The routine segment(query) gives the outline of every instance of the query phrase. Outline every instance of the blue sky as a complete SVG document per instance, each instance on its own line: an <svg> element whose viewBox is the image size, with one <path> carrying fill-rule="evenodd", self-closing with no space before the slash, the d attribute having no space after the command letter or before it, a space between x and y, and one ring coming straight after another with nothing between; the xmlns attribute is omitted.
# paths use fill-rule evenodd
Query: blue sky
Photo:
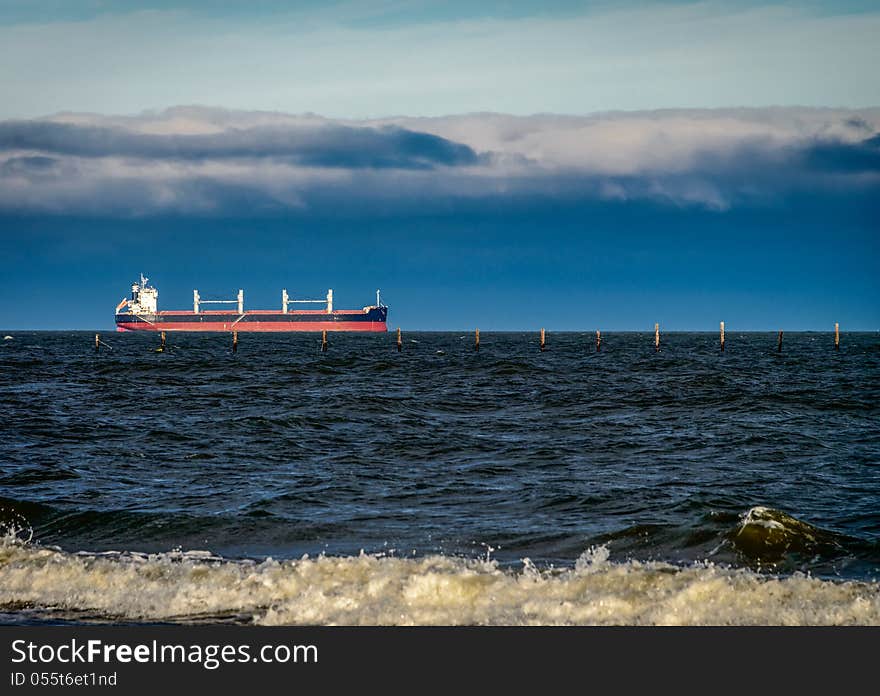
<svg viewBox="0 0 880 696"><path fill-rule="evenodd" d="M240 219L150 218L124 222L104 219L26 218L10 223L30 242L7 244L5 255L3 327L111 328L113 308L142 269L159 288L162 308L187 309L195 286L206 297L230 298L242 286L249 308L278 307L282 286L301 297L320 297L332 285L339 307L353 308L372 303L376 285L391 308L391 324L410 330L536 330L650 330L656 320L667 330L717 330L718 320L726 320L728 330L830 330L836 320L847 330L879 330L876 229L844 201L807 201L790 201L791 208L718 214L696 209L683 212L653 204L575 202L560 206L537 201L504 208L478 204L460 209L389 217L333 214ZM864 209L876 217L880 210L876 202L863 202Z"/></svg>
<svg viewBox="0 0 880 696"><path fill-rule="evenodd" d="M113 308L140 271L152 277L164 309L188 307L193 287L223 297L244 286L250 308L275 307L282 286L301 296L320 296L332 285L340 307L370 303L378 286L391 307L391 323L410 329L647 329L657 320L667 329L755 329L880 329L878 250L880 202L880 12L873 3L647 2L452 3L352 2L333 3L100 1L0 2L0 328L109 328ZM59 280L70 303L58 304Z"/></svg>
<svg viewBox="0 0 880 696"><path fill-rule="evenodd" d="M880 104L876 64L880 8L869 2L523 2L220 2L58 0L51 2L0 0L0 117L33 117L64 110L128 113L183 104L204 104L229 108L313 112L339 118L450 114L476 111L583 113L613 109L786 105L859 107Z"/></svg>

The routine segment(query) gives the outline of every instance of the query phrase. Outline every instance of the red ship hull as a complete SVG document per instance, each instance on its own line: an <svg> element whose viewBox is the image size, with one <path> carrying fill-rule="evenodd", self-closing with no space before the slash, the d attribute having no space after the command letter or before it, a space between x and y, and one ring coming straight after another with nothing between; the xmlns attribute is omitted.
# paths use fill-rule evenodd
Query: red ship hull
<svg viewBox="0 0 880 696"><path fill-rule="evenodd" d="M143 314L117 313L115 319L117 331L174 332L305 332L387 332L387 306L367 308L363 310L340 310L330 313L318 311L302 311L287 313L260 310L247 312L241 315L236 313L209 311L199 313L171 311L147 315Z"/></svg>
<svg viewBox="0 0 880 696"><path fill-rule="evenodd" d="M311 322L301 325L253 322L236 324L228 323L166 323L159 322L152 324L131 324L119 323L116 328L117 332L140 331L154 332L159 331L218 332L230 332L234 330L241 332L314 332L324 330L342 332L387 332L387 326L385 322Z"/></svg>

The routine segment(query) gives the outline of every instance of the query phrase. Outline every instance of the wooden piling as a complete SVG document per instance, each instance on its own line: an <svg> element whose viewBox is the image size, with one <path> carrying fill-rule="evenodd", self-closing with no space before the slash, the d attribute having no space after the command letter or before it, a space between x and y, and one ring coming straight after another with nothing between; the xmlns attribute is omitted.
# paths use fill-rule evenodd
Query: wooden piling
<svg viewBox="0 0 880 696"><path fill-rule="evenodd" d="M480 332L478 328L475 331L475 351L478 352L480 347Z"/></svg>
<svg viewBox="0 0 880 696"><path fill-rule="evenodd" d="M778 341L777 352L781 354L782 348L783 336L783 332L781 329L778 334Z"/></svg>
<svg viewBox="0 0 880 696"><path fill-rule="evenodd" d="M660 342L659 323L655 323L655 338L654 342L655 348L655 352L659 352L660 348Z"/></svg>
<svg viewBox="0 0 880 696"><path fill-rule="evenodd" d="M546 346L545 339L545 329L541 327L540 334L540 349L542 352L545 351Z"/></svg>
<svg viewBox="0 0 880 696"><path fill-rule="evenodd" d="M598 329L596 332L596 352L600 352L601 346L601 333Z"/></svg>
<svg viewBox="0 0 880 696"><path fill-rule="evenodd" d="M398 352L402 352L402 343L401 330L398 326L397 331L397 348Z"/></svg>
<svg viewBox="0 0 880 696"><path fill-rule="evenodd" d="M238 340L238 335L237 330L233 330L232 352L235 353L237 352Z"/></svg>
<svg viewBox="0 0 880 696"><path fill-rule="evenodd" d="M835 350L839 350L840 339L839 338L839 323L835 323L835 331L834 342Z"/></svg>
<svg viewBox="0 0 880 696"><path fill-rule="evenodd" d="M720 321L720 348L721 352L724 352L725 346L725 325L724 321Z"/></svg>
<svg viewBox="0 0 880 696"><path fill-rule="evenodd" d="M96 333L95 336L95 351L97 352L99 351L100 343L100 335Z"/></svg>
<svg viewBox="0 0 880 696"><path fill-rule="evenodd" d="M327 337L327 331L323 329L322 336L321 352L326 352L328 348Z"/></svg>

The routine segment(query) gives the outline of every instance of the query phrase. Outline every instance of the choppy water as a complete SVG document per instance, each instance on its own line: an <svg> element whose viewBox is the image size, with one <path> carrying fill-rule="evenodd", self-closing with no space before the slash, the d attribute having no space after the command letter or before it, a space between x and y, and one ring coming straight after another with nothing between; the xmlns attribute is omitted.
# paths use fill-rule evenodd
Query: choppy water
<svg viewBox="0 0 880 696"><path fill-rule="evenodd" d="M157 335L104 334L107 347L96 353L89 333L15 333L0 345L0 519L7 536L0 546L0 621L227 621L269 623L880 623L880 334L844 334L838 353L829 334L785 334L782 354L776 354L776 335L727 333L727 351L719 353L716 334L668 334L655 354L652 334L606 334L598 354L591 333L548 334L548 351L539 353L536 334L482 334L479 354L469 333L404 333L404 352L396 352L394 336L335 335L326 354L315 335L242 335L235 355L228 335L169 334L170 351L156 354Z"/></svg>

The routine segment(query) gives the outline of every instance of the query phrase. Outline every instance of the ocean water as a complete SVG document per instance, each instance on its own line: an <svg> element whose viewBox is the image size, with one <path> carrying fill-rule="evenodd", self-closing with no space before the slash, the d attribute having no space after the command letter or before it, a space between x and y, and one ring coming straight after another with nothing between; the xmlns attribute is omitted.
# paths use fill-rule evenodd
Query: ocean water
<svg viewBox="0 0 880 696"><path fill-rule="evenodd" d="M405 333L400 354L393 335L334 335L325 354L316 335L241 335L236 354L227 335L168 334L168 351L155 352L159 336L106 333L96 354L93 332L8 332L0 347L0 622L216 622L292 624L880 624L880 334L843 334L838 352L829 333L785 333L782 354L776 352L776 334L728 332L724 354L714 333L664 333L660 353L654 353L652 333L608 333L598 354L592 333L547 333L547 352L539 352L537 333L481 333L481 351L474 352L472 333Z"/></svg>

